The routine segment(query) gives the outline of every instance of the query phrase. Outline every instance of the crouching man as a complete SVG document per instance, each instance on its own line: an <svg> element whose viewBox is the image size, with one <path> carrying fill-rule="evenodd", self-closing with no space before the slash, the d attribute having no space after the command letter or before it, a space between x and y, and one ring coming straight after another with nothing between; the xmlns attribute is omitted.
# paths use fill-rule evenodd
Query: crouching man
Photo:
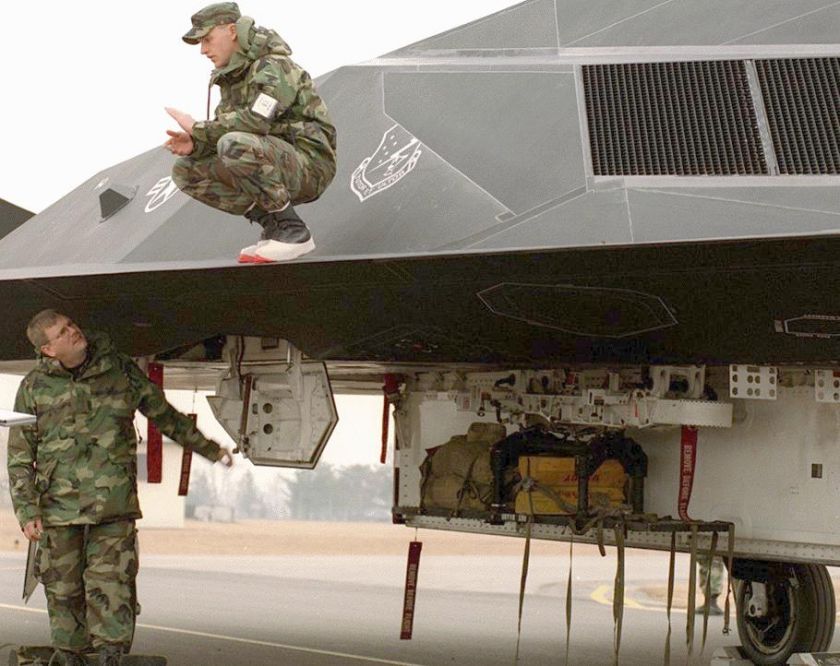
<svg viewBox="0 0 840 666"><path fill-rule="evenodd" d="M238 260L246 264L291 260L312 251L315 246L309 230L292 206L313 201L323 193L336 173L336 132L323 101L308 74L291 59L291 49L275 31L255 26L253 18L243 17L234 1L209 5L192 16L192 27L183 37L184 42L201 45L201 52L215 65L209 85L219 85L222 97L212 120L196 122L190 115L175 109L166 108L181 129L170 132L165 147L179 157L172 171L172 179L184 193L210 206L257 222L263 229L259 242L242 249Z"/></svg>

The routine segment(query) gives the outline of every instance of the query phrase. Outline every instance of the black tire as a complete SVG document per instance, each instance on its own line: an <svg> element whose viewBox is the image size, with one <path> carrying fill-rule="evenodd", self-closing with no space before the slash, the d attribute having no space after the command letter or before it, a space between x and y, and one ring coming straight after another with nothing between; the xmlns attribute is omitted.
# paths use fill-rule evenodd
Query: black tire
<svg viewBox="0 0 840 666"><path fill-rule="evenodd" d="M789 564L782 567L785 575L773 577L766 585L768 610L765 618L751 618L746 613L752 589L750 581L737 581L735 588L738 632L745 652L754 663L764 666L772 666L786 664L791 654L826 651L832 641L836 619L835 600L832 582L825 566L816 564Z"/></svg>

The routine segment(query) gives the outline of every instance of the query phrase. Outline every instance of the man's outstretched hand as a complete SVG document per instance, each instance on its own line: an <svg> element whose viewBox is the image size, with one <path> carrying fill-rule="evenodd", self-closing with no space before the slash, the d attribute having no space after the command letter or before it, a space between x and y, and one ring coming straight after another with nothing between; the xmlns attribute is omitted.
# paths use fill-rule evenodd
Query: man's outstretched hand
<svg viewBox="0 0 840 666"><path fill-rule="evenodd" d="M165 142L164 147L175 155L182 156L188 156L194 151L194 143L191 136L185 132L179 132L168 130L166 131L170 138Z"/></svg>
<svg viewBox="0 0 840 666"><path fill-rule="evenodd" d="M221 462L225 466L229 468L233 466L234 460L231 451L225 447L221 447L218 455L217 462Z"/></svg>
<svg viewBox="0 0 840 666"><path fill-rule="evenodd" d="M175 155L182 156L190 155L194 149L194 143L192 137L192 130L195 120L188 114L170 107L165 107L166 112L177 122L182 131L176 131L166 130L170 138L165 142L164 147Z"/></svg>
<svg viewBox="0 0 840 666"><path fill-rule="evenodd" d="M194 118L188 114L172 107L165 107L166 112L176 121L183 131L191 135L193 126L196 122Z"/></svg>

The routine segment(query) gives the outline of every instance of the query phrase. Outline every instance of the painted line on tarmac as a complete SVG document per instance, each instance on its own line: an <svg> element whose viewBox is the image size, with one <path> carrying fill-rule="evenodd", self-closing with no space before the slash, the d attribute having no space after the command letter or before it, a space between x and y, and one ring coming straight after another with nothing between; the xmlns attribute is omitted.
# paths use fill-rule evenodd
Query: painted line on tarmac
<svg viewBox="0 0 840 666"><path fill-rule="evenodd" d="M612 607L613 603L612 596L614 589L612 585L599 585L596 589L589 597L597 603ZM667 608L658 606L647 606L630 597L625 595L624 607L653 612L667 612ZM672 608L671 613L677 613L686 614L686 609L678 608Z"/></svg>
<svg viewBox="0 0 840 666"><path fill-rule="evenodd" d="M424 666L420 664L383 659L359 655L317 649L272 642L229 636L141 623L137 623L137 627L141 628L211 639L223 640L266 647L270 647L318 655L339 657L344 659L396 666ZM12 610L33 613L47 614L47 610L0 603L0 609Z"/></svg>
<svg viewBox="0 0 840 666"><path fill-rule="evenodd" d="M612 607L613 603L611 594L613 591L613 587L609 585L601 585L589 596L596 603ZM668 608L660 606L647 606L640 603L631 597L629 599L625 594L625 608L632 608L652 612L659 612L666 613ZM672 607L671 613L686 614L687 609ZM731 608L734 618L735 608L733 600ZM836 615L840 622L840 610L837 610Z"/></svg>
<svg viewBox="0 0 840 666"><path fill-rule="evenodd" d="M224 640L261 646L279 648L294 651L327 656L334 656L354 660L396 666L423 666L419 664L382 659L371 657L305 647L237 637L180 629L138 623L138 627L204 638Z"/></svg>
<svg viewBox="0 0 840 666"><path fill-rule="evenodd" d="M0 603L0 609L4 609L13 610L31 613L40 613L45 614L48 612L44 609L30 608L23 606L4 604Z"/></svg>

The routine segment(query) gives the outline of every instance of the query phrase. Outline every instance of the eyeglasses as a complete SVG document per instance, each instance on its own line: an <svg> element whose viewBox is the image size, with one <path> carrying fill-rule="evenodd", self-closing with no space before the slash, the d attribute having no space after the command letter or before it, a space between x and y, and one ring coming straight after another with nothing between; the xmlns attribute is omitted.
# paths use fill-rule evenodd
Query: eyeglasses
<svg viewBox="0 0 840 666"><path fill-rule="evenodd" d="M68 320L65 324L59 331L54 338L48 340L45 345L51 344L67 336L74 330L77 328L76 324L73 322Z"/></svg>

